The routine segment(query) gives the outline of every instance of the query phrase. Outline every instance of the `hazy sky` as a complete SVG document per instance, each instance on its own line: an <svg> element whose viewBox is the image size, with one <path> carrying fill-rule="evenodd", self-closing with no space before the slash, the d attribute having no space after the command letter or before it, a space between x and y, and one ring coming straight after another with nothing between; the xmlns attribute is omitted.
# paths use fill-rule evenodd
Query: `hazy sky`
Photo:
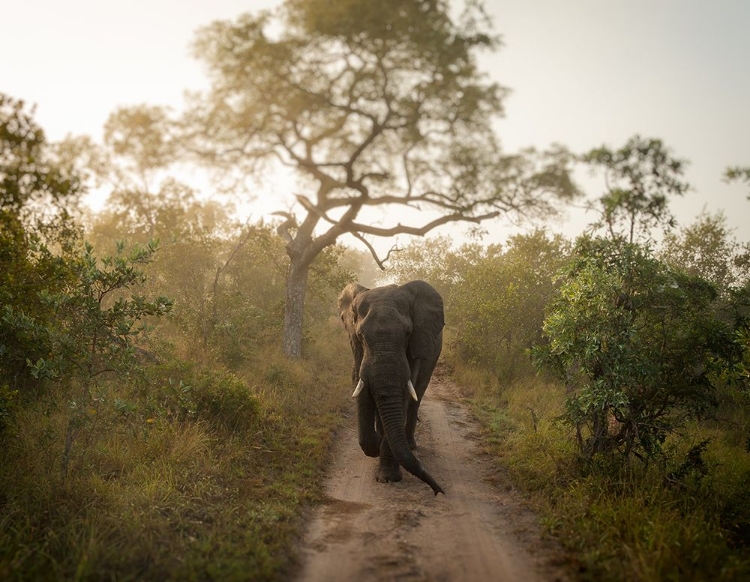
<svg viewBox="0 0 750 582"><path fill-rule="evenodd" d="M513 91L506 102L506 118L498 122L498 131L507 152L531 145L543 148L556 141L580 152L602 144L618 147L634 134L663 139L676 155L690 161L687 177L695 189L672 206L682 224L689 223L704 209L711 212L723 209L740 240L750 241L750 187L723 184L721 177L726 165L750 165L750 1L746 0L489 0L486 4L505 45L500 52L481 59L490 76ZM37 105L36 118L52 140L83 132L100 139L104 121L116 107L143 103L181 106L183 90L199 88L205 83L200 63L192 59L189 49L195 29L217 19L233 18L242 12L277 5L279 0L132 0L126 3L91 0L0 0L0 91ZM594 217L572 217L571 224L579 226ZM593 195L600 182L585 182Z"/></svg>

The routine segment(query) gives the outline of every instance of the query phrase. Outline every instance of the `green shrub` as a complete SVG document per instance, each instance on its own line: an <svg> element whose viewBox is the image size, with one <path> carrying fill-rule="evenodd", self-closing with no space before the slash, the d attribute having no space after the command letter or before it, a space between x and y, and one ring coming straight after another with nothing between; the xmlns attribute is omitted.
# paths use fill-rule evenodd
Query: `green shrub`
<svg viewBox="0 0 750 582"><path fill-rule="evenodd" d="M32 374L28 361L34 363L54 356L49 326L56 324L56 314L52 305L43 299L47 295L69 290L76 284L71 272L71 261L81 240L81 231L73 217L75 205L84 190L79 176L62 168L56 161L42 129L34 121L24 102L0 93L0 384L19 391L19 399L24 400L36 397L41 383Z"/></svg>
<svg viewBox="0 0 750 582"><path fill-rule="evenodd" d="M580 451L588 459L599 453L619 452L625 457L634 456L646 461L660 454L665 439L688 419L703 416L716 402L714 386L717 375L727 368L735 346L730 325L717 317L717 294L711 284L670 269L650 256L647 249L617 241L584 239L579 242L576 257L564 272L559 294L548 308L544 331L549 343L536 349L537 362L555 373L571 392L567 400L566 419L575 428Z"/></svg>
<svg viewBox="0 0 750 582"><path fill-rule="evenodd" d="M260 406L257 397L252 394L249 386L232 374L203 371L199 376L192 387L192 391L198 416L230 430L248 430L258 419Z"/></svg>
<svg viewBox="0 0 750 582"><path fill-rule="evenodd" d="M140 390L146 397L147 406L142 414L150 418L159 418L181 420L205 420L215 426L232 431L246 431L252 428L259 418L259 400L248 385L233 374L219 369L200 369L194 364L165 355L163 362L149 367L141 377Z"/></svg>
<svg viewBox="0 0 750 582"><path fill-rule="evenodd" d="M492 371L501 379L507 381L534 374L526 351L541 340L544 308L555 291L554 275L564 262L568 245L559 237L550 237L542 231L511 237L506 247L491 246L465 266L461 278L454 284L448 297L447 311L454 325L455 347L462 359Z"/></svg>

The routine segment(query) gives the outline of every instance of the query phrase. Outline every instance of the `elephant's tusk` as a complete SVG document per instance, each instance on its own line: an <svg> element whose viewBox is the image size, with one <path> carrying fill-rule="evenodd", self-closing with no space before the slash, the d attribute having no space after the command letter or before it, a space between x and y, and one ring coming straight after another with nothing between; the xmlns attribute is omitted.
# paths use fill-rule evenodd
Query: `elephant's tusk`
<svg viewBox="0 0 750 582"><path fill-rule="evenodd" d="M352 398L355 398L360 394L364 387L364 383L362 379L360 379L352 395Z"/></svg>
<svg viewBox="0 0 750 582"><path fill-rule="evenodd" d="M413 400L418 402L418 397L412 382L409 378L408 385L409 392Z"/></svg>

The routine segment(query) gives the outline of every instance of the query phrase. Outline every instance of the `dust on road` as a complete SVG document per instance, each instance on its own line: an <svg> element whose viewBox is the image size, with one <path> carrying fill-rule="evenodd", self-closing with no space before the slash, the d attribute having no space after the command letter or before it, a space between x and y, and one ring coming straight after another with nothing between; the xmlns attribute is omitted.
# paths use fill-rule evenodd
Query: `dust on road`
<svg viewBox="0 0 750 582"><path fill-rule="evenodd" d="M302 546L299 582L365 582L395 580L407 582L421 580L440 582L529 581L567 581L563 554L553 541L542 538L537 516L525 507L521 498L493 466L490 458L481 452L479 428L471 416L458 402L457 388L447 379L434 376L420 409L420 423L417 429L417 456L447 493L436 497L425 483L405 472L403 482L386 484L375 482L376 459L365 457L359 447L354 422L338 435L329 479L326 485L326 502L315 511Z"/></svg>

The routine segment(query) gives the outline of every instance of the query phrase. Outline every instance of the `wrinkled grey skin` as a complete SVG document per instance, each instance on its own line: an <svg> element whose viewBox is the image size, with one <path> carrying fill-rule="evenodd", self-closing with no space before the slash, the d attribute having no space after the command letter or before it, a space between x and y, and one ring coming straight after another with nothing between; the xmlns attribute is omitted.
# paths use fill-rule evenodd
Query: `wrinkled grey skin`
<svg viewBox="0 0 750 582"><path fill-rule="evenodd" d="M442 298L434 288L424 281L413 281L400 286L393 285L371 289L353 283L344 288L339 298L339 313L349 335L354 361L352 373L352 388L356 387L361 379L364 385L357 398L359 442L364 454L380 458L376 478L380 482L393 482L402 480L400 466L430 485L436 495L444 491L427 472L412 451L416 446L414 435L419 407L441 351L444 316ZM417 402L410 395L408 385L410 378L416 392Z"/></svg>

